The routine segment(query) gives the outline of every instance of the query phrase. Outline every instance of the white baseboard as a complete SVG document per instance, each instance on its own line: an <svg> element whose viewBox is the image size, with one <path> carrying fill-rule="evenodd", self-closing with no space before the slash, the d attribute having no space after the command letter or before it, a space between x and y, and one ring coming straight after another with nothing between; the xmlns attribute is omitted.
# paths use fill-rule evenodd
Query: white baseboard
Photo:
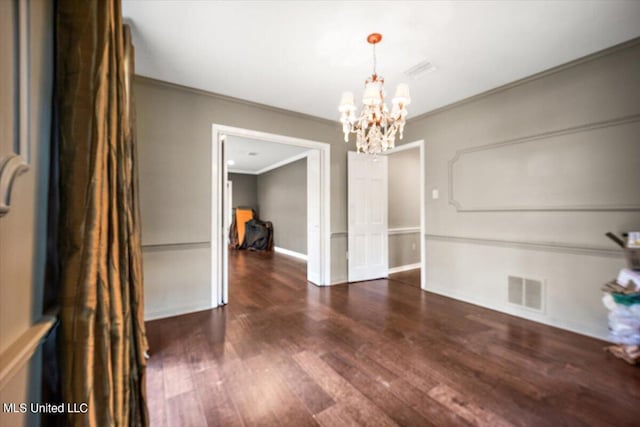
<svg viewBox="0 0 640 427"><path fill-rule="evenodd" d="M419 263L416 263L412 264L406 265L390 268L388 269L388 273L391 274L407 271L421 268L421 264Z"/></svg>
<svg viewBox="0 0 640 427"><path fill-rule="evenodd" d="M432 283L428 283L426 289L422 290L460 301L478 306L494 311L503 313L560 329L608 342L612 342L610 337L605 333L600 334L589 330L577 324L571 324L551 318L545 315L523 311L507 305L503 306L498 305L479 298L477 296L471 297L461 292L453 290L450 288L436 285Z"/></svg>
<svg viewBox="0 0 640 427"><path fill-rule="evenodd" d="M282 254L286 255L306 261L308 259L307 255L297 252L282 248L275 246L274 247L274 251Z"/></svg>
<svg viewBox="0 0 640 427"><path fill-rule="evenodd" d="M194 304L192 305L184 306L167 308L167 309L152 311L153 312L144 313L144 321L148 321L171 317L181 315L212 309L212 307L210 306L199 304Z"/></svg>

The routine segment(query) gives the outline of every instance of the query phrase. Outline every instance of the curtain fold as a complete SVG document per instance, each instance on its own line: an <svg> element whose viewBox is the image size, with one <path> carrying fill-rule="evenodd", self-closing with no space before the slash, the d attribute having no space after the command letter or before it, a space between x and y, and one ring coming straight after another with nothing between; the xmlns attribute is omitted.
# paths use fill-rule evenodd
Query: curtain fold
<svg viewBox="0 0 640 427"><path fill-rule="evenodd" d="M58 0L56 4L56 82L58 126L60 218L58 224L58 245L60 280L60 369L63 401L70 403L87 403L88 413L69 414L70 425L113 426L148 426L145 384L145 354L147 347L143 317L143 284L133 99L131 91L134 66L130 32L123 26L120 0Z"/></svg>

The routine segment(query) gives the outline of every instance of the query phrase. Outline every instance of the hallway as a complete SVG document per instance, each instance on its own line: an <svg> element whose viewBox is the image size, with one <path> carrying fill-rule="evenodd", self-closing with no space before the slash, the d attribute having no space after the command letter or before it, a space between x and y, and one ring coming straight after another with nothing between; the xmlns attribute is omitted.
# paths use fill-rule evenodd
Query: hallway
<svg viewBox="0 0 640 427"><path fill-rule="evenodd" d="M223 308L148 322L147 327L150 349L147 380L151 426L199 426L282 425L286 426L407 425L421 426L496 425L556 426L561 425L631 425L637 422L640 393L640 371L605 353L601 341L502 314L423 291L406 281L413 276L321 288L306 283L304 263L284 255L232 250L230 257L230 304Z"/></svg>

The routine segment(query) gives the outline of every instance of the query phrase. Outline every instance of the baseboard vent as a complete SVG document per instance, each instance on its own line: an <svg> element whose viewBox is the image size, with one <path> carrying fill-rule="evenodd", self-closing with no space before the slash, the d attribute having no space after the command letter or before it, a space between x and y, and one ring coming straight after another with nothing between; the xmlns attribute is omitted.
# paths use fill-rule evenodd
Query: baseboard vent
<svg viewBox="0 0 640 427"><path fill-rule="evenodd" d="M538 280L514 276L508 276L508 291L507 299L509 303L523 307L532 310L540 312L544 312L544 299L545 301L544 283L542 280Z"/></svg>

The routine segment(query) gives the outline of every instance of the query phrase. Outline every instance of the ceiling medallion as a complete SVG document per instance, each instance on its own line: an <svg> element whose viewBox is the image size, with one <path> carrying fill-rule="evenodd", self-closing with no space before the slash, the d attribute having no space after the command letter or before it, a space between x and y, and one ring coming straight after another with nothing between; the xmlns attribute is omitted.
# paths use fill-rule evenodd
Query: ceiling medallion
<svg viewBox="0 0 640 427"><path fill-rule="evenodd" d="M406 107L411 101L408 85L403 83L398 85L392 103L392 107L390 112L384 101L384 79L376 74L376 60L375 47L382 39L382 34L374 33L367 36L367 42L373 45L373 74L365 82L365 88L362 102L363 106L359 116L355 114L354 94L350 92L343 92L339 108L341 115L340 120L342 124L346 143L350 133L356 134L356 145L359 152L374 154L383 152L394 147L396 134L402 139L407 113Z"/></svg>

